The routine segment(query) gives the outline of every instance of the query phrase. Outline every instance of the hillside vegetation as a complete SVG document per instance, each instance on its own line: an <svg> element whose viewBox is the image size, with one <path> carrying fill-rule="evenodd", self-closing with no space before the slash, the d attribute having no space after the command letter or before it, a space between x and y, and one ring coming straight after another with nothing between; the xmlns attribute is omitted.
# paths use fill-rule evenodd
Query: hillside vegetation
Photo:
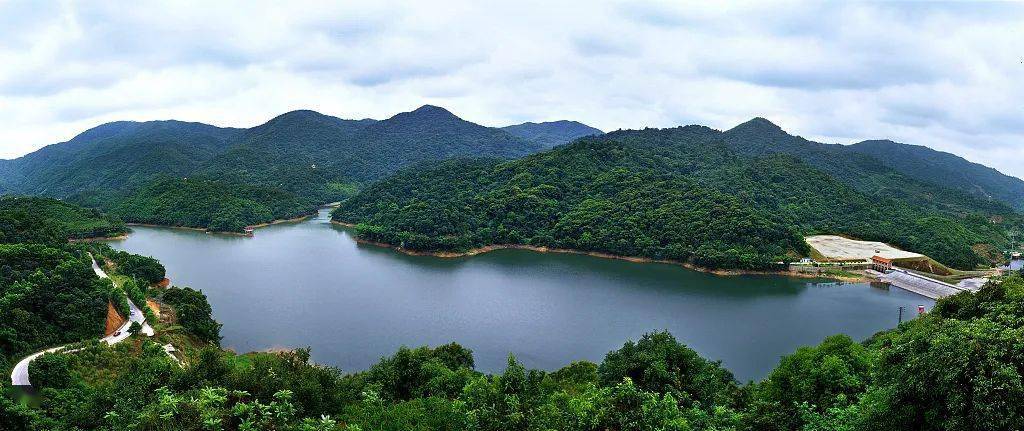
<svg viewBox="0 0 1024 431"><path fill-rule="evenodd" d="M14 243L25 242L55 244L65 243L69 239L95 237L110 237L127 233L127 227L119 220L105 215L94 209L85 208L50 198L44 198L17 196L0 196L0 243Z"/></svg>
<svg viewBox="0 0 1024 431"><path fill-rule="evenodd" d="M221 128L204 124L169 121L108 123L87 131L64 143L52 145L18 159L1 162L0 193L19 193L50 196L109 211L127 221L237 231L244 226L311 212L320 204L345 199L364 184L386 176L409 164L458 156L515 158L544 149L544 144L521 138L501 129L481 126L461 119L441 107L427 106L383 120L345 120L310 111L292 111L251 129ZM205 199L211 196L223 196L225 202L217 203ZM189 194L199 197L196 201L188 199Z"/></svg>
<svg viewBox="0 0 1024 431"><path fill-rule="evenodd" d="M1005 227L1020 221L1010 207L952 191L919 195L918 188L936 189L876 164L861 177L887 177L907 192L895 194L858 186L815 164L839 166L851 163L842 156L823 153L807 161L781 151L750 154L736 151L725 133L697 125L678 128L611 132L515 161L462 160L411 168L371 186L342 204L334 213L334 220L357 224L361 238L415 250L460 252L487 245L520 244L681 261L711 268L771 269L779 262L808 254L802 234L837 233L864 239L883 241L930 256L952 267L972 268L993 258L982 250L998 250L1006 245ZM1003 224L989 221L997 213Z"/></svg>
<svg viewBox="0 0 1024 431"><path fill-rule="evenodd" d="M527 369L511 355L502 374L477 372L472 351L455 343L433 347L401 348L365 371L350 373L309 362L310 350L239 354L218 348L221 329L203 292L184 287L144 292L131 279L151 282L164 276L164 268L156 260L113 250L102 244L64 243L0 243L0 369L6 373L24 355L52 345L82 341L79 351L42 355L28 369L38 394L27 403L15 398L6 378L0 384L0 430L133 430L430 431L604 431L608 430L779 431L857 430L1014 431L1024 419L1023 355L1018 347L1024 340L1024 280L1018 275L1000 278L975 293L966 292L939 300L932 311L859 343L838 334L785 356L763 382L739 382L719 363L702 357L667 332L652 332L609 352L600 363L577 361L553 371ZM132 296L151 296L170 308L177 320L170 326L159 323L154 338L135 336L112 347L94 340L100 335L107 300L120 304L126 294L92 272L86 249L99 258ZM719 154L718 163L730 159L713 147L695 146L693 156L661 160L661 164L692 173L704 169L700 157ZM607 166L621 148L594 159L581 159L580 165ZM640 177L638 181L676 181L688 200L687 179ZM183 364L172 360L161 346L172 341ZM50 211L38 217L45 226L59 226ZM58 238L15 230L17 238ZM501 163L474 162L476 169L493 170ZM773 156L765 160L801 165L799 161Z"/></svg>
<svg viewBox="0 0 1024 431"><path fill-rule="evenodd" d="M539 144L545 148L550 148L570 142L581 137L599 135L605 133L600 130L575 121L557 121L537 123L529 122L503 127L502 129L514 135L529 141Z"/></svg>
<svg viewBox="0 0 1024 431"><path fill-rule="evenodd" d="M1024 210L1024 180L1003 174L996 170L976 163L971 163L955 155L934 150L923 146L902 144L887 140L868 140L849 146L850 150L870 155L885 155L877 158L881 163L906 175L936 184L942 184L962 191L983 199L1004 202L1020 210Z"/></svg>
<svg viewBox="0 0 1024 431"><path fill-rule="evenodd" d="M788 134L778 126L763 118L756 118L723 132L722 139L730 148L740 154L755 156L774 154L787 154L805 162L858 190L874 196L891 196L916 205L949 212L1006 212L1011 208L1024 209L1024 181L967 161L951 154L938 152L922 146L900 144L889 141L867 141L849 146L823 144Z"/></svg>
<svg viewBox="0 0 1024 431"><path fill-rule="evenodd" d="M85 253L70 246L51 246L42 244L18 243L14 244L0 244L0 327L0 368L7 370L19 358L42 348L102 336L108 301L118 302L118 295L109 281L98 279L91 269L91 261Z"/></svg>
<svg viewBox="0 0 1024 431"><path fill-rule="evenodd" d="M16 359L43 348L102 336L108 302L124 304L124 293L117 289L107 280L98 278L91 268L91 260L85 251L90 245L68 243L69 238L103 237L126 232L124 225L94 210L79 207L49 198L1 197L0 202L0 369L8 370ZM152 263L141 257L125 253L117 259L131 272L142 275L154 272ZM162 279L164 268L156 262Z"/></svg>
<svg viewBox="0 0 1024 431"><path fill-rule="evenodd" d="M112 214L122 214L133 222L186 227L204 227L213 231L238 232L248 225L269 222L275 219L287 219L312 214L319 203L312 198L301 197L277 188L267 188L233 182L192 177L187 179L173 178L156 179L136 192L109 204Z"/></svg>
<svg viewBox="0 0 1024 431"><path fill-rule="evenodd" d="M430 105L383 120L346 120L310 111L291 111L254 128L239 129L176 121L128 122L108 123L89 130L64 143L52 145L18 159L0 161L0 192L51 196L107 211L131 222L147 222L235 231L246 225L277 219L310 212L319 204L346 199L365 186L412 165L455 157L517 158L601 132L574 121L527 123L499 128L484 127L461 119L442 108ZM921 209L963 217L973 214L997 215L1024 207L1024 181L946 153L887 141L867 141L851 146L827 145L793 136L760 117L718 134L717 139L736 155L750 157L788 154L867 196L892 198ZM152 210L175 198L167 195L166 180L194 180L187 188L200 196L223 195L230 202L225 208L205 203L180 202L171 215L158 215ZM129 207L119 204L131 200Z"/></svg>

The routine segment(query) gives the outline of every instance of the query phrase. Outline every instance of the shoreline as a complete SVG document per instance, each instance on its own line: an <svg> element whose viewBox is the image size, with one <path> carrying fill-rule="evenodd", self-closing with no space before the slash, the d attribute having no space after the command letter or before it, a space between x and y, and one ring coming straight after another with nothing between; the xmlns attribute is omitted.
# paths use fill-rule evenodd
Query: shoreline
<svg viewBox="0 0 1024 431"><path fill-rule="evenodd" d="M147 227L164 228L171 229L188 230L205 232L208 231L204 228L190 227L186 226L164 225L148 223L124 223L130 227Z"/></svg>
<svg viewBox="0 0 1024 431"><path fill-rule="evenodd" d="M147 223L136 223L125 223L126 226L133 227L147 227L171 229L187 230L208 233L206 234L237 236L248 237L249 235L239 232L211 231L206 228L184 226L166 225ZM263 223L251 225L254 229L284 223L295 223L303 221L313 216L313 213L292 218L284 219L276 219ZM94 241L111 240L119 240L126 239L129 234L126 234L116 237L89 239Z"/></svg>
<svg viewBox="0 0 1024 431"><path fill-rule="evenodd" d="M237 232L211 231L207 228L186 226L166 225L150 223L145 223L127 222L124 226L133 227L147 227L188 230L200 232L204 232L208 234L249 237L247 233ZM294 223L301 222L316 216L319 209L328 208L335 208L340 206L340 201L325 203L317 206L317 210L312 213L285 219L274 219L270 221L262 223L249 225L255 229L283 223ZM115 241L127 239L131 232L120 235L111 237L81 238L68 240L72 242L109 241Z"/></svg>
<svg viewBox="0 0 1024 431"><path fill-rule="evenodd" d="M314 216L314 214L308 214L292 218L284 219L275 219L268 222L258 224L250 225L255 229L283 223L291 223L300 222ZM215 233L227 233L225 232L212 232ZM245 235L244 233L239 235Z"/></svg>
<svg viewBox="0 0 1024 431"><path fill-rule="evenodd" d="M810 279L823 279L847 282L865 282L870 279L865 276L855 278L830 276L823 274L815 274L792 271L775 271L731 269L711 269L690 263L663 259L658 259L635 256L624 256L600 252L534 246L518 244L512 244L490 245L471 249L464 252L433 252L404 249L391 244L373 241L353 236L357 243L392 249L403 254L415 256L426 256L449 259L474 256L497 250L511 249L531 251L541 253L552 253L584 255L607 259L623 260L635 263L656 263L680 266L687 269L720 276L761 275L771 275ZM350 228L354 228L356 224L331 220L332 224Z"/></svg>
<svg viewBox="0 0 1024 431"><path fill-rule="evenodd" d="M127 239L130 232L122 234L116 236L102 237L73 238L68 239L69 243L88 242L93 242L116 241L123 240Z"/></svg>

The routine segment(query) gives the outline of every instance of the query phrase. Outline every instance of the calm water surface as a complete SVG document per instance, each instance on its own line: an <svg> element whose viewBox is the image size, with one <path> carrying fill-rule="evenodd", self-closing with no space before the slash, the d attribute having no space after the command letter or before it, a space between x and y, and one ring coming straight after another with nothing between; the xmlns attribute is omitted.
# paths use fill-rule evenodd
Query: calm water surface
<svg viewBox="0 0 1024 431"><path fill-rule="evenodd" d="M278 347L312 347L313 360L351 371L363 370L400 346L436 345L456 341L474 350L478 370L501 371L510 352L529 367L553 370L580 358L600 362L604 354L649 331L666 329L707 358L721 360L742 381L762 378L778 363L779 357L803 345L816 344L829 334L846 333L859 340L896 324L899 305L913 311L919 303L931 307L931 300L894 288L887 290L864 284L823 283L777 276L719 277L664 264L642 264L577 255L536 253L522 250L504 250L467 258L447 259L403 255L388 249L356 244L350 231L329 224L326 210L313 220L258 229L254 238L213 235L184 230L138 227L126 240L110 243L116 248L161 259L175 285L202 289L208 296L217 319L223 323L223 346L241 352Z"/></svg>

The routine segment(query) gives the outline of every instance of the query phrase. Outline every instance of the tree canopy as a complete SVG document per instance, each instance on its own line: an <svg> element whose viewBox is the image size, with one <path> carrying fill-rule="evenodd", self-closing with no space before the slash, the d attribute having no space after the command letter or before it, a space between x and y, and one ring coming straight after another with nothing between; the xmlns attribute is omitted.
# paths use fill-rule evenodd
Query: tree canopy
<svg viewBox="0 0 1024 431"><path fill-rule="evenodd" d="M1020 216L1007 207L980 202L974 212L963 212L975 199L952 192L944 198L950 205L921 205L902 195L868 193L790 154L747 155L733 150L721 132L698 126L613 132L599 137L583 138L565 146L514 161L464 159L411 167L364 189L333 212L335 220L356 224L361 238L416 250L457 252L490 245L516 244L587 251L687 262L710 268L769 269L809 253L802 235L822 233L843 234L867 240L883 241L930 256L946 265L967 269L1002 258L990 253L1007 245L1006 228L1020 224ZM918 182L903 178L908 189Z"/></svg>

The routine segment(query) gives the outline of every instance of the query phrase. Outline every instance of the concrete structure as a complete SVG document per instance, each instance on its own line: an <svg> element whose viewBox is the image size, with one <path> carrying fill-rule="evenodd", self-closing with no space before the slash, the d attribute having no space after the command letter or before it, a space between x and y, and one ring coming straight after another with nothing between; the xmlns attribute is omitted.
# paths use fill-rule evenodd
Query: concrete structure
<svg viewBox="0 0 1024 431"><path fill-rule="evenodd" d="M975 277L961 280L957 283L957 287L975 292L979 291L989 280L987 277Z"/></svg>
<svg viewBox="0 0 1024 431"><path fill-rule="evenodd" d="M912 272L897 268L885 273L878 273L878 280L911 292L933 299L938 299L947 296L959 293L968 289L964 288L937 280Z"/></svg>

